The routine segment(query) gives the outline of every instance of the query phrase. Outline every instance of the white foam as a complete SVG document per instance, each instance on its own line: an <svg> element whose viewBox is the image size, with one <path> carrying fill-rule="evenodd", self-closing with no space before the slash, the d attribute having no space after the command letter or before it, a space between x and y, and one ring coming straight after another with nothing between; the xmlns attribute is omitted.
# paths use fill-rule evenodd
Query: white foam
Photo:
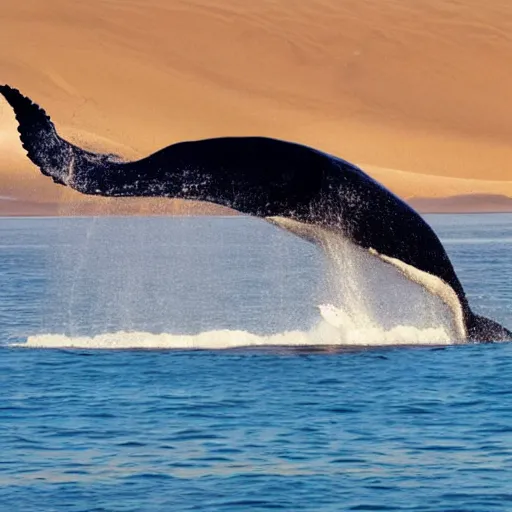
<svg viewBox="0 0 512 512"><path fill-rule="evenodd" d="M73 337L60 334L48 334L29 336L26 342L17 346L36 348L106 349L108 350L123 349L183 350L192 349L224 349L244 347L278 346L283 347L342 346L381 346L418 344L419 345L445 345L451 343L450 335L442 328L419 329L412 326L396 326L389 330L384 330L377 327L371 328L355 328L335 323L341 312L331 305L321 306L322 314L327 316L331 321L320 321L311 331L290 331L269 335L262 335L240 330L216 330L203 332L193 335L188 335L165 333L157 334L145 332L129 332L123 331L86 336Z"/></svg>
<svg viewBox="0 0 512 512"><path fill-rule="evenodd" d="M308 338L306 333L298 331L286 332L268 336L261 336L249 332L236 330L214 330L192 335L164 333L157 334L145 332L129 332L121 331L113 333L106 333L93 336L72 337L64 335L52 334L30 336L23 346L43 348L70 348L93 349L223 349L247 346L276 345L301 345L308 344Z"/></svg>
<svg viewBox="0 0 512 512"><path fill-rule="evenodd" d="M448 345L454 343L451 333L442 326L435 327L419 328L409 325L396 325L387 330L377 326L358 327L357 323L344 311L332 305L321 305L319 308L322 316L326 323L337 331L332 331L335 344L347 345L376 346L405 345Z"/></svg>

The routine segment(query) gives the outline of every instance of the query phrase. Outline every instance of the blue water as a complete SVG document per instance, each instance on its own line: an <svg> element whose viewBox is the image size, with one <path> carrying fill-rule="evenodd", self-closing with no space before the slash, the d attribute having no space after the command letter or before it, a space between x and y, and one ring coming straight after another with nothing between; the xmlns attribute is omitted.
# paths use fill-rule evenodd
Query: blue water
<svg viewBox="0 0 512 512"><path fill-rule="evenodd" d="M310 327L318 314L315 306L325 298L322 254L310 245L255 219L235 218L107 219L0 219L0 510L33 511L206 511L321 510L512 511L512 348L511 344L408 348L380 348L346 353L302 351L278 348L188 351L144 350L38 349L15 346L33 335L58 334L74 337L129 330L153 333L196 333L211 329L239 329L263 334ZM512 215L508 215L428 216L445 244L475 309L512 327Z"/></svg>

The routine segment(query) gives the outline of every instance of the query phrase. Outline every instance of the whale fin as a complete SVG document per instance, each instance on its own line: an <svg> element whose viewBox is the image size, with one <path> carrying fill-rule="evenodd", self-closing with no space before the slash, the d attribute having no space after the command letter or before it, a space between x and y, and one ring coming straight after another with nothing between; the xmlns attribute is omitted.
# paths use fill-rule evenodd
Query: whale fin
<svg viewBox="0 0 512 512"><path fill-rule="evenodd" d="M12 107L19 125L18 130L22 144L32 162L37 165L43 174L52 177L55 182L61 184L66 184L66 175L63 171L69 168L72 162L72 145L62 139L58 135L54 125L50 118L43 109L33 102L27 97L21 94L18 90L7 85L0 85L0 92Z"/></svg>
<svg viewBox="0 0 512 512"><path fill-rule="evenodd" d="M40 170L44 175L49 176L58 184L67 185L81 191L80 183L75 179L79 170L83 181L96 172L101 173L109 167L122 164L122 159L116 155L110 153L106 154L87 151L61 138L49 116L43 109L29 98L20 93L20 91L7 85L0 85L0 92L14 110L21 142L29 158Z"/></svg>
<svg viewBox="0 0 512 512"><path fill-rule="evenodd" d="M420 270L397 259L380 254L372 248L369 252L378 257L383 261L394 266L407 277L411 280L418 283L431 293L439 297L451 310L454 316L454 326L461 339L468 340L475 342L483 342L487 343L505 341L512 341L512 332L493 320L483 316L472 313L469 317L466 326L462 306L459 298L451 286L438 277Z"/></svg>
<svg viewBox="0 0 512 512"><path fill-rule="evenodd" d="M480 315L474 314L469 322L468 329L470 338L474 341L486 343L512 341L512 332L493 320Z"/></svg>
<svg viewBox="0 0 512 512"><path fill-rule="evenodd" d="M448 308L452 316L452 331L455 335L455 342L465 342L468 337L465 325L463 308L459 298L451 286L438 277L416 268L398 259L381 254L374 249L370 248L369 253L384 263L397 269L404 277L420 286L428 292L442 301ZM276 216L274 217L265 217L265 220L301 238L317 245L325 247L329 236L329 230L323 227L294 220L290 218ZM319 306L322 317L332 325L338 326L349 323L348 315L343 316L343 312L331 306Z"/></svg>
<svg viewBox="0 0 512 512"><path fill-rule="evenodd" d="M430 293L436 296L451 310L453 317L453 329L456 334L458 342L465 342L468 338L468 333L466 329L462 305L459 298L451 286L438 277L409 265L398 259L381 254L371 247L369 251L372 255L378 258L382 261L394 267L402 273L405 277L421 286Z"/></svg>

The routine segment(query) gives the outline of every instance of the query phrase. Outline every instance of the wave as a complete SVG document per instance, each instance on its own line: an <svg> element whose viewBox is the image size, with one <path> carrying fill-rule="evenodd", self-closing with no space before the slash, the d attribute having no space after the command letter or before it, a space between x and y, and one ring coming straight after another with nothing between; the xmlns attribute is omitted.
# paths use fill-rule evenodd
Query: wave
<svg viewBox="0 0 512 512"><path fill-rule="evenodd" d="M213 330L191 335L166 333L132 332L123 331L86 336L70 336L59 334L45 334L29 336L25 343L15 344L22 347L60 349L64 348L117 350L123 349L184 350L205 349L209 350L251 347L295 347L364 346L431 345L447 345L453 343L450 334L442 327L420 329L413 326L399 325L387 330L377 327L341 329L323 319L315 327L308 331L289 331L268 335L262 335L241 330ZM331 305L320 306L324 315L339 315L339 311Z"/></svg>

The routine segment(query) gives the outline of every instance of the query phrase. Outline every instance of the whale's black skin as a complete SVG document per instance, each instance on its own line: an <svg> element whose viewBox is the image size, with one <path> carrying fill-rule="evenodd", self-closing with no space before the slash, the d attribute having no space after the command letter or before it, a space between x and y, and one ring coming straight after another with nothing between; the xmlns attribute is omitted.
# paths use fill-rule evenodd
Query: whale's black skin
<svg viewBox="0 0 512 512"><path fill-rule="evenodd" d="M414 210L356 166L342 159L303 145L262 137L229 137L176 143L138 161L122 162L113 155L96 154L82 149L62 139L45 111L15 89L0 85L0 91L14 110L19 126L20 139L32 162L57 183L69 186L83 193L103 196L164 197L203 200L227 206L244 213L261 217L281 216L340 232L362 247L374 249L380 253L397 259L440 278L451 286L460 299L469 340L487 342L512 339L512 333L497 323L472 312L461 284L441 243L432 229Z"/></svg>

